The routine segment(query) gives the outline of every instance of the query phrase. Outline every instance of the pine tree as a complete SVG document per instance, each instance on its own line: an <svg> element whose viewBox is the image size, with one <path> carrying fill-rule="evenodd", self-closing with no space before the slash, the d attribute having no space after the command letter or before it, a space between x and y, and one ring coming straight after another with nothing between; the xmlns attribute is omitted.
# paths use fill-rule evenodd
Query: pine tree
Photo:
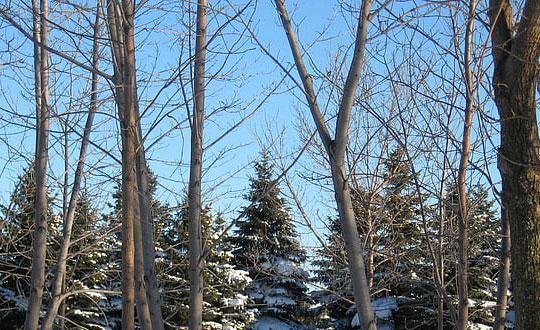
<svg viewBox="0 0 540 330"><path fill-rule="evenodd" d="M71 320L81 326L91 329L106 326L114 328L120 326L113 321L119 316L117 309L110 304L117 297L112 297L100 292L93 292L89 290L105 290L109 291L114 289L114 282L118 280L118 272L115 261L110 255L115 256L117 248L115 237L109 233L110 229L109 224L105 222L98 212L92 205L89 197L86 191L82 191L77 201L73 230L73 240L70 250L70 259L68 260L66 285L67 291L83 290L83 293L69 297L66 302L66 315Z"/></svg>
<svg viewBox="0 0 540 330"><path fill-rule="evenodd" d="M280 190L272 178L272 170L268 154L263 152L262 159L255 164L256 176L250 179L250 189L245 197L247 201L253 204L244 209L245 216L237 224L234 236L231 240L235 247L233 251L234 261L239 268L248 272L253 280L246 292L252 302L257 309L256 316L256 322L249 327L257 329L264 327L265 322L279 320L293 328L298 327L309 320L309 299L306 285L308 278L308 273L301 268L301 264L306 260L306 253L301 247L290 215L284 199L280 195Z"/></svg>
<svg viewBox="0 0 540 330"><path fill-rule="evenodd" d="M395 309L387 320L380 320L380 324L388 323L398 328L433 329L436 325L436 318L434 300L435 289L431 282L432 272L426 265L426 255L422 252L425 248L421 226L420 211L420 205L425 196L419 196L415 185L412 171L402 149L397 148L390 153L388 159L384 161L385 169L384 179L385 183L383 201L381 206L383 215L380 220L384 223L384 229L378 233L378 243L377 250L385 252L376 254L377 273L374 280L374 289L383 293L375 296L381 299L395 300Z"/></svg>
<svg viewBox="0 0 540 330"><path fill-rule="evenodd" d="M372 303L379 327L389 326L398 328L415 327L429 329L432 325L426 324L426 320L434 320L431 292L435 292L430 282L422 278L425 272L425 261L420 251L422 242L418 216L420 199L414 189L412 173L403 158L404 154L399 148L390 153L389 157L385 160L384 189L371 192L362 186L352 192L353 202L359 235L367 242L368 256L373 255L373 273L367 275L372 277ZM316 293L318 302L323 306L318 314L330 317L329 324L333 329L350 329L355 327L357 323L351 285L341 227L339 219L330 218L328 227L329 231L326 236L327 248L319 250L320 260L314 260L316 279L326 289Z"/></svg>
<svg viewBox="0 0 540 330"><path fill-rule="evenodd" d="M314 299L320 304L315 310L317 328L326 329L350 329L353 315L349 312L353 304L354 300L350 278L350 274L348 270L346 252L339 218L328 218L328 232L326 235L326 248L321 248L318 252L318 258L312 262L315 267L315 278L320 287L320 290L316 290L313 294ZM361 225L358 232L361 233Z"/></svg>
<svg viewBox="0 0 540 330"><path fill-rule="evenodd" d="M231 263L232 256L227 240L219 237L225 229L225 222L220 216L212 215L210 207L205 207L202 212L203 231L202 236L205 243L205 252L208 256L206 260L205 269L203 274L205 283L204 294L203 329L220 329L224 328L243 329L250 320L250 315L246 311L246 298L242 293L246 286L251 280L246 272L236 269ZM184 203L178 207L179 212L173 217L162 218L162 237L158 240L159 258L158 267L163 285L165 314L169 324L179 326L187 324L189 300L188 217L188 206Z"/></svg>
<svg viewBox="0 0 540 330"><path fill-rule="evenodd" d="M488 326L492 326L494 322L492 310L496 302L496 281L499 268L500 242L499 232L500 228L500 220L496 217L496 213L493 209L494 200L489 200L487 190L479 184L470 188L468 195L469 251L469 278L470 322ZM455 187L450 187L447 195L448 215L448 221L456 221L458 198ZM447 287L452 295L457 294L456 286L452 283ZM455 243L450 242L448 248L450 253L455 252ZM451 269L455 267L455 257L449 259Z"/></svg>
<svg viewBox="0 0 540 330"><path fill-rule="evenodd" d="M0 321L3 329L18 329L24 322L27 297L30 289L30 273L32 261L32 245L34 228L35 176L34 165L30 163L19 178L15 189L11 195L10 204L0 206L2 214L0 230ZM57 240L47 245L48 267L52 266L52 257L58 249L59 230L58 232L59 218L55 216L53 210L49 207L48 211L49 227L49 237Z"/></svg>

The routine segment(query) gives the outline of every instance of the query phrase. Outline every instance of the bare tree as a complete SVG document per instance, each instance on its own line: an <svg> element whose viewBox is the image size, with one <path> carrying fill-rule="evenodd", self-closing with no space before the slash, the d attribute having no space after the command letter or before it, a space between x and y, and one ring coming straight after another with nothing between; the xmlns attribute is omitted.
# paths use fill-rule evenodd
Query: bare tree
<svg viewBox="0 0 540 330"><path fill-rule="evenodd" d="M464 66L464 79L466 88L465 95L466 104L460 160L458 172L457 185L459 200L459 233L458 244L459 248L458 257L458 321L457 328L463 330L468 328L469 311L468 306L468 229L467 190L466 179L467 169L471 144L471 134L474 106L474 92L472 68L472 42L475 16L476 6L476 0L470 0L469 5L465 39Z"/></svg>
<svg viewBox="0 0 540 330"><path fill-rule="evenodd" d="M283 0L275 0L276 7L288 39L295 63L304 88L304 92L321 139L327 153L331 169L336 201L343 230L347 253L351 267L351 273L354 295L361 326L362 329L376 329L376 324L371 304L363 257L362 245L358 234L347 175L345 168L345 154L348 138L351 113L364 59L364 53L370 16L371 0L362 1L361 10L358 21L353 58L350 67L338 111L335 138L331 137L324 118L319 109L311 78L304 64L298 42Z"/></svg>
<svg viewBox="0 0 540 330"><path fill-rule="evenodd" d="M202 330L203 296L203 270L204 264L202 240L202 230L201 213L202 209L201 194L201 184L203 153L203 133L205 98L205 78L207 22L207 0L197 0L197 12L195 58L195 74L193 84L194 102L193 113L191 117L191 149L190 176L188 190L189 243L190 267L190 288L189 321L188 326L190 330Z"/></svg>
<svg viewBox="0 0 540 330"><path fill-rule="evenodd" d="M126 330L135 329L135 237L135 223L139 218L139 208L136 172L137 126L135 60L134 33L134 6L131 0L123 0L121 4L115 1L109 0L107 6L107 14L114 64L115 97L120 121L122 142L122 307L122 328ZM149 314L147 305L139 310L139 316L143 325L147 325ZM139 308L141 302L137 301Z"/></svg>
<svg viewBox="0 0 540 330"><path fill-rule="evenodd" d="M540 329L540 207L540 163L536 93L540 39L540 3L536 1L525 1L517 11L521 16L516 24L510 0L490 0L489 16L492 27L491 37L493 48L494 68L493 85L495 92L495 100L500 113L501 135L501 144L498 154L498 165L502 178L502 192L503 210L509 222L512 246L512 280L514 293L517 327L521 329Z"/></svg>
<svg viewBox="0 0 540 330"><path fill-rule="evenodd" d="M52 329L53 323L63 298L62 294L66 273L66 266L71 239L73 223L83 175L88 145L89 145L90 135L97 107L97 99L98 77L96 73L92 72L89 110L84 130L77 167L75 173L73 185L69 202L65 215L63 229L63 238L56 267L55 277L53 283L52 296L42 328L44 330ZM99 47L98 40L100 32L100 14L102 6L101 0L97 4L96 15L94 25L93 45L92 54L92 64L97 72L98 67L99 53Z"/></svg>
<svg viewBox="0 0 540 330"><path fill-rule="evenodd" d="M36 112L37 117L36 136L36 149L35 172L36 184L34 240L33 244L31 286L27 312L25 322L25 329L30 330L37 329L38 325L45 279L45 263L47 239L47 179L46 172L48 160L49 118L50 114L49 105L49 70L48 51L42 46L47 45L48 37L48 0L41 0L38 8L38 0L33 0L32 4L34 43L34 57Z"/></svg>

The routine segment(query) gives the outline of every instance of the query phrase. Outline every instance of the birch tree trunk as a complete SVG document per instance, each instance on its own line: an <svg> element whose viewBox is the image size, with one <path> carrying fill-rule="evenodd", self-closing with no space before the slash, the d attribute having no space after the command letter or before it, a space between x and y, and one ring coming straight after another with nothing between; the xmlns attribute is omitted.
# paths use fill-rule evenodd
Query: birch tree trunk
<svg viewBox="0 0 540 330"><path fill-rule="evenodd" d="M194 94L194 102L193 113L191 122L191 152L190 177L188 191L188 200L189 208L188 212L189 222L190 277L190 289L189 320L188 324L189 330L202 330L203 294L203 273L204 261L202 247L202 233L201 212L202 208L201 199L201 179L203 155L203 133L205 98L205 76L206 50L207 22L207 8L208 4L207 0L198 0L197 9L196 41L195 50L195 73L193 86Z"/></svg>
<svg viewBox="0 0 540 330"><path fill-rule="evenodd" d="M47 196L46 173L48 158L49 120L49 88L48 84L49 74L48 51L43 47L47 45L48 37L48 0L41 0L39 9L37 0L32 0L34 40L34 57L36 104L37 127L36 131L35 182L36 188L34 222L35 220L32 261L31 282L27 313L25 320L25 330L34 330L38 328L45 277L45 265L47 237Z"/></svg>
<svg viewBox="0 0 540 330"><path fill-rule="evenodd" d="M364 53L369 22L369 14L373 0L366 0L362 1L361 11L358 23L353 57L343 92L339 108L336 127L335 140L331 138L325 121L319 108L312 81L303 61L300 49L283 0L275 0L276 7L288 39L298 73L302 81L305 95L317 128L320 137L327 152L332 175L335 197L342 226L348 259L350 266L354 296L361 327L364 330L376 330L376 323L371 304L361 242L357 229L348 180L348 176L345 169L345 153L348 140L349 128L352 108L356 92L359 84L359 80L364 59Z"/></svg>
<svg viewBox="0 0 540 330"><path fill-rule="evenodd" d="M540 42L540 2L527 0L523 4L519 23L514 26L514 18L509 0L491 0L489 14L492 27L492 52L494 60L494 70L493 85L495 93L495 100L499 111L501 127L501 145L498 155L498 165L502 180L502 197L503 205L510 227L511 242L512 272L517 328L522 329L540 329L540 160L537 115L536 90L538 78L538 62Z"/></svg>
<svg viewBox="0 0 540 330"><path fill-rule="evenodd" d="M98 78L97 74L93 71L92 78L89 111L84 130L82 139L80 152L74 177L73 185L70 197L69 204L65 213L63 231L63 237L58 258L52 292L52 298L49 304L48 310L43 323L42 330L51 330L61 303L63 302L62 296L66 271L66 266L71 239L72 229L81 182L83 176L86 157L94 117L97 110L97 100ZM92 56L92 64L97 72L98 67L99 53L99 45L98 40L100 32L100 10L103 1L99 0L97 4L96 16L94 26L94 30Z"/></svg>

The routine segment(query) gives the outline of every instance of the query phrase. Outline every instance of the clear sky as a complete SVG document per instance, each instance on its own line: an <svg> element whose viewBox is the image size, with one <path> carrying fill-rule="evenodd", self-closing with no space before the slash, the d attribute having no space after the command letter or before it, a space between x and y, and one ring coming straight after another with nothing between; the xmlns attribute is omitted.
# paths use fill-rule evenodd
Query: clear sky
<svg viewBox="0 0 540 330"><path fill-rule="evenodd" d="M455 165L461 127L462 83L459 79L460 40L453 44L450 37L452 23L458 29L463 23L462 13L414 2L394 2L374 16L366 55L367 63L351 132L354 142L349 149L359 153L358 159L350 159L363 185L377 187L382 179L366 173L376 171L378 157L401 143L407 146L423 182L435 191L441 174L442 154L445 144L444 125L449 125L452 139L448 162ZM205 143L209 144L248 114L253 116L205 152L204 188L206 200L229 218L235 217L244 202L241 197L248 187L247 177L253 173L251 164L263 146L276 152L276 162L288 166L303 144L300 133L306 131L303 121L312 126L303 95L290 78L283 79L283 72L262 49L262 45L286 69L291 69L292 57L272 1L263 0L249 7L232 23L220 28L235 12L226 1L214 2L219 9L210 14L208 66L207 113L213 113L206 122ZM173 205L182 200L188 181L189 132L186 114L191 108L188 25L194 18L179 1L149 1L138 11L136 36L140 107L143 114L143 129L148 135L146 142L148 160L160 183L157 198ZM0 168L1 202L5 205L25 162L32 157L34 145L32 91L32 44L6 22L0 20L0 138ZM356 1L343 2L318 0L288 1L288 6L318 91L320 107L330 115L335 113L354 35L356 12L347 11ZM68 117L73 132L69 135L71 174L78 154L78 136L84 123L88 89L88 73L52 54L53 72L51 76L53 111L50 187L58 197L64 172L62 157L62 125ZM99 95L104 101L96 120L95 145L91 146L86 185L94 196L94 206L103 209L120 175L118 163L120 143L110 87L102 78ZM322 228L321 220L334 213L333 195L327 190L330 180L319 175L328 174L314 160L321 160L321 155L313 148L291 171L291 179L313 221ZM50 19L59 24L51 32L51 46L86 63L88 58L74 51L76 45L87 52L90 48L90 16L80 16L68 4L56 3ZM486 129L475 125L473 163L484 169L494 169L484 164L484 154L493 161L493 146L487 136L494 134L489 118L494 108L482 86L479 93L479 111L476 120L483 118ZM487 59L475 63L475 71L484 75L490 72L490 59L483 52L486 30L478 23L477 54ZM29 15L15 3L12 14L29 30ZM111 74L109 49L103 46L100 69ZM484 181L476 171L469 181ZM178 66L181 72L167 88L166 81L178 73ZM77 30L79 34L67 34L62 28ZM295 217L301 222L298 212L293 206ZM313 243L313 237L305 239L308 245ZM413 6L419 6L416 12L409 12Z"/></svg>

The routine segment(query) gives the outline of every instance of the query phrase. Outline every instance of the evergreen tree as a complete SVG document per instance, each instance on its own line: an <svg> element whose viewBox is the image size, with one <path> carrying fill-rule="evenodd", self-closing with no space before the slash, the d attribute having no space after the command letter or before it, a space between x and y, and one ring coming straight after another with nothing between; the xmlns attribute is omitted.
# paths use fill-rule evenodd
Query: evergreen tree
<svg viewBox="0 0 540 330"><path fill-rule="evenodd" d="M186 326L188 321L189 293L189 236L187 204L185 203L173 208L155 198L158 183L156 177L150 171L150 185L152 200L152 212L154 224L154 233L156 248L156 267L161 288L162 306L166 327L175 328ZM214 245L210 244L216 241L219 234L224 231L224 221L221 217L212 215L210 207L205 207L202 214L203 230L202 234L206 249L212 245L212 251L205 251L208 255L206 262L204 273L205 286L204 291L204 302L203 329L220 329L230 327L240 330L244 328L250 318L246 311L246 299L242 294L245 287L251 280L246 272L239 271L229 263L232 258L229 246L222 241ZM114 202L110 205L112 209L111 215L106 216L107 221L120 221L122 207L120 186L113 195ZM115 258L119 264L120 256L118 246ZM121 307L113 302L112 307ZM120 283L118 278L113 285Z"/></svg>
<svg viewBox="0 0 540 330"><path fill-rule="evenodd" d="M249 327L262 329L269 322L280 321L287 324L292 328L299 327L309 321L309 309L310 299L307 294L307 287L308 273L301 268L301 264L306 260L306 254L299 244L292 220L284 199L280 195L280 189L274 182L272 178L272 169L267 152L263 152L262 159L255 164L256 176L250 179L250 189L245 197L247 201L253 204L244 209L245 216L236 225L235 235L230 239L235 247L233 254L235 263L239 268L248 272L253 280L246 292L256 309L256 322Z"/></svg>
<svg viewBox="0 0 540 330"><path fill-rule="evenodd" d="M430 282L424 279L422 275L431 276L426 272L425 261L421 252L422 240L418 217L420 200L413 185L413 177L407 163L403 161L403 152L399 149L392 151L385 162L384 187L382 191L369 192L362 187L352 192L353 202L359 234L366 243L367 253L373 255L372 294L373 299L372 303L379 327L386 326L400 328L415 327L429 329L433 324L427 324L425 320L435 320L432 295L434 289ZM326 289L315 293L321 306L319 314L330 319L328 323L332 329L350 329L357 326L357 319L345 250L341 226L339 219L330 219L328 227L329 231L326 236L328 248L319 250L320 260L314 260L316 279Z"/></svg>
<svg viewBox="0 0 540 330"><path fill-rule="evenodd" d="M202 214L203 231L202 235L207 256L203 277L205 285L203 297L205 306L203 313L203 329L220 329L228 327L235 329L244 329L251 319L250 315L246 311L247 298L242 293L251 280L247 272L236 269L231 263L232 256L227 239L218 240L225 229L225 222L220 216L211 215L211 207L204 207ZM158 243L160 247L169 247L165 249L160 249L158 267L160 271L163 286L164 308L169 324L178 326L187 324L188 318L189 295L188 222L188 211L187 204L182 204L176 216L164 218L161 239Z"/></svg>
<svg viewBox="0 0 540 330"><path fill-rule="evenodd" d="M11 195L10 204L0 206L2 214L0 230L0 323L3 329L17 329L24 323L27 298L30 288L30 275L32 260L32 246L34 234L34 215L35 193L34 165L30 164L19 178L15 189ZM54 251L58 249L59 231L58 233L59 218L55 216L50 205L48 211L49 238L57 240L47 245L47 266L52 266L51 256L55 255ZM51 204L49 197L49 205Z"/></svg>
<svg viewBox="0 0 540 330"><path fill-rule="evenodd" d="M101 292L93 292L89 290L105 290L109 291L114 289L114 283L120 280L115 259L118 248L116 238L110 234L110 228L109 223L105 222L98 212L91 204L90 199L86 191L82 191L77 201L72 235L73 239L70 249L70 256L68 260L66 286L67 291L83 290L82 293L69 297L66 302L66 316L80 327L91 329L104 327L115 328L119 326L118 320L120 315L118 309L114 304L116 297L111 297Z"/></svg>
<svg viewBox="0 0 540 330"><path fill-rule="evenodd" d="M488 199L488 194L486 189L480 185L475 185L469 190L468 197L469 251L469 280L470 322L492 327L494 320L492 310L496 303L496 286L497 274L499 270L500 240L499 234L500 228L500 220L493 209L494 201ZM447 209L448 221L455 224L457 220L458 196L455 187L450 187L447 197ZM455 253L456 247L454 242L449 242L448 247L453 258L448 258L450 264L448 268L454 271L456 260ZM456 283L451 283L447 288L453 296L457 294ZM457 226L449 226L455 229Z"/></svg>
<svg viewBox="0 0 540 330"><path fill-rule="evenodd" d="M313 294L314 299L319 303L314 312L316 316L316 323L320 329L350 329L353 315L349 313L354 301L350 277L350 273L347 266L347 259L341 224L339 218L329 218L327 227L329 232L326 235L326 248L323 248L318 251L318 258L313 261L315 278L322 290L316 290Z"/></svg>
<svg viewBox="0 0 540 330"><path fill-rule="evenodd" d="M381 219L385 229L378 232L378 242L377 250L385 252L376 254L375 262L378 266L377 273L374 279L374 289L383 293L374 296L383 299L395 299L395 309L387 320L380 320L381 324L391 324L397 328L431 329L436 327L436 321L435 288L430 280L432 276L431 268L426 266L428 260L424 250L423 232L421 228L420 205L425 196L419 196L415 185L412 171L402 149L397 148L390 153L388 159L384 161L385 169L384 179L385 183L383 202L381 206L383 215Z"/></svg>

